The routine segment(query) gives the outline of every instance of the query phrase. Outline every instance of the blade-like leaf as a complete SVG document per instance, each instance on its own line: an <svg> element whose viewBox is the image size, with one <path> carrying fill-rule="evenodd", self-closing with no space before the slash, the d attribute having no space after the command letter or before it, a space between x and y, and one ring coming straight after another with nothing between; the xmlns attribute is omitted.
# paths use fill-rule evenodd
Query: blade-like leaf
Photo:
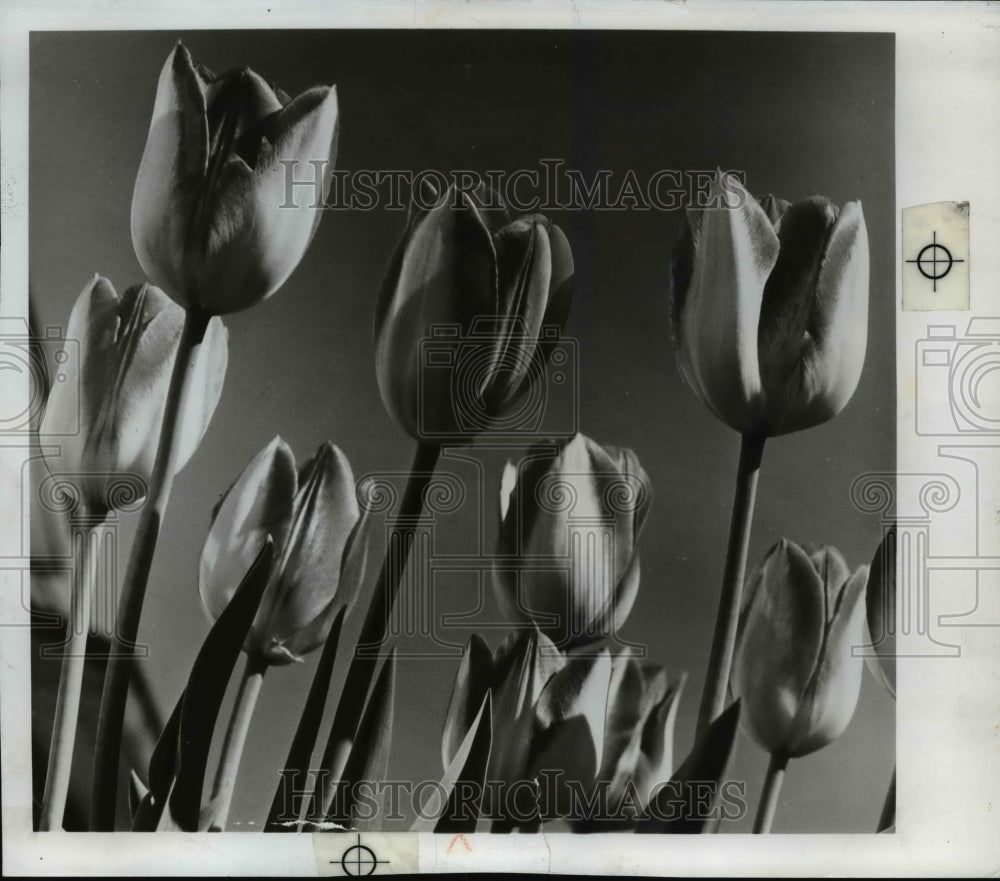
<svg viewBox="0 0 1000 881"><path fill-rule="evenodd" d="M433 791L410 830L414 832L426 831L455 834L475 831L479 816L492 742L492 694L488 691L469 730L440 782L440 788ZM465 790L473 793L472 799L462 798ZM442 799L448 800L442 805Z"/></svg>
<svg viewBox="0 0 1000 881"><path fill-rule="evenodd" d="M666 785L660 788L652 798L644 816L638 821L635 831L639 833L682 834L696 834L712 831L721 783L728 777L740 715L740 703L738 699L710 725ZM713 787L710 800L706 806L702 789L706 783Z"/></svg>
<svg viewBox="0 0 1000 881"><path fill-rule="evenodd" d="M130 771L129 784L129 803L130 817L134 820L139 809L149 790L143 783L134 769Z"/></svg>
<svg viewBox="0 0 1000 881"><path fill-rule="evenodd" d="M181 712L184 694L183 691L157 741L149 761L148 778L148 790L139 802L132 814L132 831L147 832L156 830L174 778L180 728Z"/></svg>
<svg viewBox="0 0 1000 881"><path fill-rule="evenodd" d="M392 732L396 659L396 651L393 647L377 679L365 708L330 811L326 815L325 820L340 823L355 829L371 828L380 822L381 798L369 793L373 798L366 804L377 803L375 816L356 817L359 801L359 788L383 781L387 773Z"/></svg>
<svg viewBox="0 0 1000 881"><path fill-rule="evenodd" d="M195 660L182 701L176 771L173 788L169 798L170 813L179 828L195 832L198 827L206 765L217 716L232 673L270 577L273 557L273 541L268 537L233 597L208 634Z"/></svg>
<svg viewBox="0 0 1000 881"><path fill-rule="evenodd" d="M264 828L265 832L297 831L297 823L288 824L280 820L286 810L285 797L290 785L293 796L304 782L315 745L327 700L342 627L347 607L343 606L335 618L323 649L297 728L285 762L281 780L276 789Z"/></svg>

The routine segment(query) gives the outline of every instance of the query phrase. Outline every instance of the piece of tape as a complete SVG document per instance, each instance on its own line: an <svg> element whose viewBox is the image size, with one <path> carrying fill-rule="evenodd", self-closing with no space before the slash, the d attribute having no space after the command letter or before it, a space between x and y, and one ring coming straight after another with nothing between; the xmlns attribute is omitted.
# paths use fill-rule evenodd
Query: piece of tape
<svg viewBox="0 0 1000 881"><path fill-rule="evenodd" d="M419 835L411 832L385 833L361 833L350 831L312 833L318 876L352 876L398 874L416 874L419 870Z"/></svg>
<svg viewBox="0 0 1000 881"><path fill-rule="evenodd" d="M970 307L970 273L969 202L938 202L904 208L902 212L902 307L904 311L968 311Z"/></svg>

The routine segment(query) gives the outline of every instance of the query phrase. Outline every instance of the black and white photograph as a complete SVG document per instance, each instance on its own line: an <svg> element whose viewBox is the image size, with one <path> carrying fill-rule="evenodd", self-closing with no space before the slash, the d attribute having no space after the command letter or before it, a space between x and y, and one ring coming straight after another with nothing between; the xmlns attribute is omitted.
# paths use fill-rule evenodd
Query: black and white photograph
<svg viewBox="0 0 1000 881"><path fill-rule="evenodd" d="M501 21L495 4L483 22L422 15L416 27L357 14L343 27L307 5L279 27L260 15L148 17L113 26L50 15L36 28L2 19L22 91L5 74L3 371L21 390L3 421L5 531L3 659L4 823L25 838L19 871L48 875L80 841L80 872L149 873L187 840L209 846L201 868L187 854L179 872L366 874L443 871L824 872L822 861L782 864L783 853L825 847L846 874L923 871L907 848L935 814L914 756L974 788L959 732L996 735L985 707L927 715L926 703L969 663L984 683L996 676L999 554L990 441L999 424L996 294L975 287L999 268L979 236L1000 229L997 185L914 188L908 78L914 40L875 20L857 29L711 21L711 27L648 26L635 3L615 25ZM989 872L973 848L950 864L959 874ZM995 66L985 96L998 106ZM1000 109L982 125L1000 136Z"/></svg>

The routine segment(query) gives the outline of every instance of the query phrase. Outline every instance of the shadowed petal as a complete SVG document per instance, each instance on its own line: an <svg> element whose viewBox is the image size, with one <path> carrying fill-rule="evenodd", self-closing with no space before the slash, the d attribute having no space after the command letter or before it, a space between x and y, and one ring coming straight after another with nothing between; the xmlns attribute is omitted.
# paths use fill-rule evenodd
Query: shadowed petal
<svg viewBox="0 0 1000 881"><path fill-rule="evenodd" d="M795 400L781 426L782 433L800 430L823 423L839 413L852 397L862 373L867 346L869 282L869 254L867 232L860 202L850 202L842 209L832 232L821 267L801 355L799 384Z"/></svg>
<svg viewBox="0 0 1000 881"><path fill-rule="evenodd" d="M215 515L202 551L199 574L199 587L202 600L212 619L218 618L227 605L242 578L257 555L267 534L273 537L276 551L282 552L290 528L296 484L295 462L292 452L280 437L276 438L254 457L225 496ZM266 615L269 598L265 593L257 620Z"/></svg>

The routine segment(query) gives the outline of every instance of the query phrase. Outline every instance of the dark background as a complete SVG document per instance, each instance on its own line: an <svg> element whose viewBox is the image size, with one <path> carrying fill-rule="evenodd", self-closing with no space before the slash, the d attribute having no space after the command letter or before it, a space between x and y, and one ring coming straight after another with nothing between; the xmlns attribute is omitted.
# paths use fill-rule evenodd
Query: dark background
<svg viewBox="0 0 1000 881"><path fill-rule="evenodd" d="M177 38L216 72L246 64L293 95L314 84L337 84L341 112L340 169L531 169L548 157L585 173L610 168L616 182L631 168L642 182L657 170L745 170L749 190L794 199L816 194L863 203L871 247L871 298L867 365L858 390L845 412L823 427L771 441L766 449L751 548L752 564L780 537L834 544L853 567L868 562L880 538L880 523L851 505L851 481L865 472L895 469L893 40L891 35L633 32L234 31L230 32L34 33L30 45L30 279L41 324L65 324L75 298L94 271L109 277L120 292L143 278L129 241L130 202L161 66ZM651 661L690 673L676 728L676 759L690 749L722 571L739 437L711 416L682 382L668 336L668 260L684 214L655 211L554 211L574 250L578 283L567 333L579 342L580 429L601 442L633 447L653 481L654 503L642 540L642 588L621 637L647 646ZM228 317L231 360L221 403L201 447L177 480L152 575L139 639L150 645L148 669L156 695L168 713L209 624L197 594L197 563L213 504L251 457L279 432L302 460L328 437L346 451L356 475L406 470L413 443L387 418L375 382L370 334L374 295L404 220L403 213L379 208L366 212L327 211L305 259L281 291L258 308ZM874 831L894 760L894 705L885 691L866 674L856 717L842 738L817 754L790 764L774 831ZM266 678L231 815L230 829L260 828L315 665L315 654L301 667L273 669ZM400 665L390 776L394 779L438 779L440 733L457 659L406 658ZM735 769L755 806L767 759L747 735L741 735ZM436 587L441 610L473 609L477 575L453 573ZM467 509L441 522L442 548L467 552L479 526ZM501 452L482 451L487 498L483 534L492 543ZM481 627L448 630L447 639L460 645L477 628L496 644L503 631ZM399 648L417 656L429 650L426 638L406 638ZM133 522L124 518L118 575L123 571ZM498 620L490 591L478 622ZM476 474L468 464L448 466L469 481ZM751 818L730 828L749 832Z"/></svg>

